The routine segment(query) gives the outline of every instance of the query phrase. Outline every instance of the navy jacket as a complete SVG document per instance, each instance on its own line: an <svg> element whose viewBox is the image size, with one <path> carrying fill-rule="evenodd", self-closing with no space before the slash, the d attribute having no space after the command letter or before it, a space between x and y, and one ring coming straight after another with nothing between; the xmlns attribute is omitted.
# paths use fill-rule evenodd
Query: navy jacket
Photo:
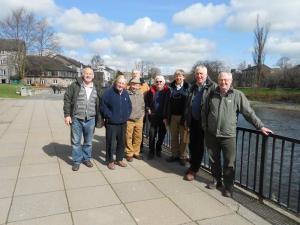
<svg viewBox="0 0 300 225"><path fill-rule="evenodd" d="M100 108L104 118L108 124L121 124L126 123L130 115L132 110L132 106L127 90L124 89L121 94L119 93L117 89L113 86L114 87L109 88L104 92L101 103L101 107Z"/></svg>

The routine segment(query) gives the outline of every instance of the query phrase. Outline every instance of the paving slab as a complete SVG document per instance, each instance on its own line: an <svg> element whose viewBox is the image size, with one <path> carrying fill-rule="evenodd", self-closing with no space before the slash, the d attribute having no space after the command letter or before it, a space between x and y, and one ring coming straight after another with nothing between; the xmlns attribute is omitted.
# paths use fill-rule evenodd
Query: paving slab
<svg viewBox="0 0 300 225"><path fill-rule="evenodd" d="M165 177L174 176L175 174L170 171L172 170L168 170L166 167L164 170L161 170L160 168L149 166L151 165L145 165L147 166L142 166L135 168L148 179L161 178Z"/></svg>
<svg viewBox="0 0 300 225"><path fill-rule="evenodd" d="M170 196L170 197L176 204L182 210L194 220L192 221L210 218L215 218L213 217L220 216L230 214L234 212L234 211L222 204L217 200L207 195L206 193L202 192L196 192L198 193L184 194Z"/></svg>
<svg viewBox="0 0 300 225"><path fill-rule="evenodd" d="M16 222L8 223L8 225L73 225L72 222L71 215L69 214L58 214L60 215L56 215L39 218L30 220L20 221Z"/></svg>
<svg viewBox="0 0 300 225"><path fill-rule="evenodd" d="M9 222L13 222L27 219L31 219L40 217L53 215L68 212L68 206L66 198L64 191L59 191L57 192L53 192L40 194L28 195L24 196L14 197L9 215Z"/></svg>
<svg viewBox="0 0 300 225"><path fill-rule="evenodd" d="M80 173L68 173L63 175L64 180L66 188L67 189L79 188L86 187L103 185L107 184L107 182L103 175L98 171L90 171L92 172Z"/></svg>
<svg viewBox="0 0 300 225"><path fill-rule="evenodd" d="M234 214L227 215L219 217L208 219L196 222L200 225L251 225L253 224L242 217L234 213Z"/></svg>
<svg viewBox="0 0 300 225"><path fill-rule="evenodd" d="M111 205L120 204L120 201L109 185L105 185L103 186L89 187L77 189L73 189L67 190L68 199L69 199L70 210L73 211L87 209Z"/></svg>
<svg viewBox="0 0 300 225"><path fill-rule="evenodd" d="M16 179L0 179L0 199L3 198L11 197L13 195L14 187L16 183Z"/></svg>
<svg viewBox="0 0 300 225"><path fill-rule="evenodd" d="M21 155L16 155L18 156L10 156L4 157L0 157L0 169L1 167L14 166L18 166L20 163L22 158ZM1 156L1 151L0 154Z"/></svg>
<svg viewBox="0 0 300 225"><path fill-rule="evenodd" d="M176 205L166 198L157 199L144 201L134 202L125 204L137 223L143 225L145 224L150 225L164 224L165 225L176 225L186 223L192 220L186 216Z"/></svg>
<svg viewBox="0 0 300 225"><path fill-rule="evenodd" d="M178 195L192 193L197 192L201 192L201 190L199 189L190 182L183 180L183 178L181 177L171 176L173 177L162 178L156 179L152 179L151 182L161 191L166 195L168 196L173 195Z"/></svg>
<svg viewBox="0 0 300 225"><path fill-rule="evenodd" d="M2 198L4 199L0 199L0 224L4 224L6 221L6 220L8 213L11 201L11 198Z"/></svg>
<svg viewBox="0 0 300 225"><path fill-rule="evenodd" d="M135 222L126 209L123 205L114 205L112 206L104 207L86 210L73 212L74 224L75 225L136 225L136 223Z"/></svg>
<svg viewBox="0 0 300 225"><path fill-rule="evenodd" d="M29 153L29 151L26 151L25 153L22 161L22 165L39 164L56 163L58 162L56 156L51 157L43 151L40 151L36 153ZM53 153L54 155L54 152Z"/></svg>
<svg viewBox="0 0 300 225"><path fill-rule="evenodd" d="M165 197L164 196L153 184L152 184L148 181L137 181L133 182L130 182L114 184L112 186L115 191L122 202L126 203L131 202L146 200Z"/></svg>
<svg viewBox="0 0 300 225"><path fill-rule="evenodd" d="M134 169L132 168L123 168L118 166L117 165L115 170L109 170L103 171L103 173L106 178L109 182L113 184L116 183L128 182L141 180L145 180L145 177L144 177Z"/></svg>
<svg viewBox="0 0 300 225"><path fill-rule="evenodd" d="M52 175L48 176L30 177L23 178L19 178L17 184L15 192L15 196L32 194L37 193L43 193L64 190L64 188L62 180L61 175Z"/></svg>
<svg viewBox="0 0 300 225"><path fill-rule="evenodd" d="M40 164L26 165L22 165L19 177L21 178L39 176L56 175L60 173L58 163L50 163L46 164Z"/></svg>
<svg viewBox="0 0 300 225"><path fill-rule="evenodd" d="M0 183L2 179L16 179L18 174L19 168L19 166L9 166L5 167L1 167L0 170Z"/></svg>

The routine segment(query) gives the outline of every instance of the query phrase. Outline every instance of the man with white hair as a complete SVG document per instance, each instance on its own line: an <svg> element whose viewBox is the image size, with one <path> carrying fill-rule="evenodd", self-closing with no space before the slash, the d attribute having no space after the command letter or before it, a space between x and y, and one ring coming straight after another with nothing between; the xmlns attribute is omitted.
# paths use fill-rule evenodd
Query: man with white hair
<svg viewBox="0 0 300 225"><path fill-rule="evenodd" d="M165 80L163 76L159 75L155 77L155 83L146 94L145 98L146 112L148 114L148 118L150 122L149 139L149 150L148 159L153 159L155 154L157 157L161 157L162 146L166 132L166 128L163 120L166 118L165 113L165 106L167 98L169 94L169 89L167 85L165 85ZM157 141L155 140L158 135Z"/></svg>
<svg viewBox="0 0 300 225"><path fill-rule="evenodd" d="M111 88L107 89L103 95L101 103L101 111L103 115L105 121L106 131L106 157L107 167L112 170L114 170L116 165L122 167L126 167L127 165L123 160L124 157L125 145L126 123L131 113L132 109L132 105L127 91L125 88L126 84L126 79L121 74L116 80L114 84ZM113 156L116 151L116 161L114 162Z"/></svg>
<svg viewBox="0 0 300 225"><path fill-rule="evenodd" d="M204 102L210 91L217 85L209 79L207 72L207 68L203 65L198 65L195 69L195 82L192 84L187 97L185 109L185 122L186 128L189 128L190 138L189 146L190 156L190 167L186 172L184 178L185 180L190 181L194 180L195 177L200 168L203 156L204 150L204 134L201 123L201 109Z"/></svg>
<svg viewBox="0 0 300 225"><path fill-rule="evenodd" d="M273 132L264 126L260 119L256 116L254 111L251 107L245 95L240 91L235 89L231 86L232 82L232 73L221 72L218 77L218 85L216 89L209 94L202 109L202 125L205 132L205 141L208 149L212 173L214 180L210 183L207 184L207 188L212 189L216 188L220 189L223 187L222 178L222 173L224 185L223 194L226 197L232 197L232 192L235 174L235 167L234 169L236 154L236 131L238 118L238 114L242 113L246 120L259 130L265 135ZM221 151L224 157L223 164L223 172L221 166Z"/></svg>
<svg viewBox="0 0 300 225"><path fill-rule="evenodd" d="M101 126L102 119L99 111L99 107L101 96L101 91L100 86L93 82L94 76L93 70L88 67L83 69L82 76L79 78L68 87L64 95L64 104L63 108L64 112L64 120L66 125L71 126L71 134L72 156L73 163L72 170L74 171L78 171L81 163L85 164L88 167L93 167L93 163L91 161L92 145L92 141L95 125ZM84 140L83 145L81 145L81 141L82 135Z"/></svg>

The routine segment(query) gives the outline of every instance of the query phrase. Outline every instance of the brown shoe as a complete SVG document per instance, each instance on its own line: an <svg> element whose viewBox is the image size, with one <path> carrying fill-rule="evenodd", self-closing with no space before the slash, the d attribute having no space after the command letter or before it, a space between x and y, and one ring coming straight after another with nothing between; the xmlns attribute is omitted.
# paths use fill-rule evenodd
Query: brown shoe
<svg viewBox="0 0 300 225"><path fill-rule="evenodd" d="M116 161L115 164L121 167L127 167L127 164L122 161Z"/></svg>
<svg viewBox="0 0 300 225"><path fill-rule="evenodd" d="M85 161L84 160L83 164L90 168L93 167L93 163L89 160Z"/></svg>
<svg viewBox="0 0 300 225"><path fill-rule="evenodd" d="M109 163L108 163L107 167L111 170L114 170L115 168L115 166L113 162Z"/></svg>
<svg viewBox="0 0 300 225"><path fill-rule="evenodd" d="M196 173L192 171L188 171L185 175L184 178L185 180L190 181L194 180L196 175Z"/></svg>
<svg viewBox="0 0 300 225"><path fill-rule="evenodd" d="M132 162L133 161L133 157L131 156L127 156L126 159L128 162Z"/></svg>
<svg viewBox="0 0 300 225"><path fill-rule="evenodd" d="M141 155L134 155L133 157L138 160L142 160L143 158L143 156Z"/></svg>

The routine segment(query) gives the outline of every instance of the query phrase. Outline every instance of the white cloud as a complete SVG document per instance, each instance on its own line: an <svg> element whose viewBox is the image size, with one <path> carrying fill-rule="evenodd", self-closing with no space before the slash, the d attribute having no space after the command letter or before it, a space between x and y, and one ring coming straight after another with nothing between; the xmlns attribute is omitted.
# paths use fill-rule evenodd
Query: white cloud
<svg viewBox="0 0 300 225"><path fill-rule="evenodd" d="M173 16L173 22L176 24L181 25L192 28L203 27L210 27L214 25L220 21L225 17L228 12L228 7L224 4L214 5L211 3L204 5L201 3L196 3L181 11L177 13Z"/></svg>
<svg viewBox="0 0 300 225"><path fill-rule="evenodd" d="M75 35L63 33L59 33L55 34L57 35L60 45L64 48L69 49L75 49L84 47L86 43L84 39L81 35Z"/></svg>
<svg viewBox="0 0 300 225"><path fill-rule="evenodd" d="M124 30L120 32L125 39L132 40L138 42L144 42L152 40L163 37L165 35L166 31L166 26L162 23L158 23L154 21L152 21L149 17L145 17L143 18L137 19L133 25L130 25L126 27L124 27Z"/></svg>
<svg viewBox="0 0 300 225"><path fill-rule="evenodd" d="M270 53L276 54L280 54L281 56L285 56L295 58L300 58L300 35L292 35L288 36L278 35L273 35L275 36L270 36L267 43L266 50Z"/></svg>
<svg viewBox="0 0 300 225"><path fill-rule="evenodd" d="M10 15L11 11L19 8L23 8L30 11L42 16L46 16L56 14L59 10L58 6L56 5L54 0L38 0L40 1L32 0L25 0L27 1L21 0L1 0L1 10L0 19L4 18L9 15Z"/></svg>
<svg viewBox="0 0 300 225"><path fill-rule="evenodd" d="M104 39L97 39L89 44L90 49L94 52L101 53L101 52L106 50L110 48L111 46L111 40L107 38L102 38Z"/></svg>
<svg viewBox="0 0 300 225"><path fill-rule="evenodd" d="M99 16L98 14L94 13L83 13L78 9L73 7L73 8L64 11L62 15L59 19L58 21L65 30L66 32L73 33L90 33L102 31L106 25L107 21L107 20Z"/></svg>
<svg viewBox="0 0 300 225"><path fill-rule="evenodd" d="M274 0L271 2L268 0L253 0L249 1L241 0L231 0L230 5L231 11L231 15L227 18L226 23L227 27L234 30L243 31L252 31L256 23L257 14L260 18L261 24L270 24L271 30L276 31L283 31L300 28L300 15L299 11L300 7L300 1L292 0Z"/></svg>

